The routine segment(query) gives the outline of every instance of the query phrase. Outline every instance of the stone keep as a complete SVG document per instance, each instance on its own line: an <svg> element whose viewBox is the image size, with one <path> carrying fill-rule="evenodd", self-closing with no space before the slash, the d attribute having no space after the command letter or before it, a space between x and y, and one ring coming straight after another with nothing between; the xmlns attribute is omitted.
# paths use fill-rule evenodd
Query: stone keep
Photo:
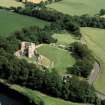
<svg viewBox="0 0 105 105"><path fill-rule="evenodd" d="M30 58L34 56L36 51L35 43L26 42L22 42L21 45L21 51L22 55L24 55Z"/></svg>

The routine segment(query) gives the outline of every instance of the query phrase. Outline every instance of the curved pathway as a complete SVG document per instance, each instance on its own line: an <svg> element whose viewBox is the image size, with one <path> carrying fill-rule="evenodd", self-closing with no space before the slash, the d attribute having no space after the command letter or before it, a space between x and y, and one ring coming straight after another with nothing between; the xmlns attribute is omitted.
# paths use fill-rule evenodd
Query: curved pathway
<svg viewBox="0 0 105 105"><path fill-rule="evenodd" d="M94 64L93 70L91 72L90 77L89 75L88 80L89 84L93 84L93 83L96 79L100 71L100 66L96 61Z"/></svg>
<svg viewBox="0 0 105 105"><path fill-rule="evenodd" d="M105 94L98 91L96 91L97 96L102 100L105 100Z"/></svg>
<svg viewBox="0 0 105 105"><path fill-rule="evenodd" d="M96 80L99 73L101 69L100 66L100 64L96 61L93 66L93 70L91 72L90 77L89 75L88 80L89 84L94 84L92 83ZM96 94L101 100L105 100L105 94L100 92L96 90ZM80 41L82 44L86 44L87 46L87 43L84 37L82 37Z"/></svg>

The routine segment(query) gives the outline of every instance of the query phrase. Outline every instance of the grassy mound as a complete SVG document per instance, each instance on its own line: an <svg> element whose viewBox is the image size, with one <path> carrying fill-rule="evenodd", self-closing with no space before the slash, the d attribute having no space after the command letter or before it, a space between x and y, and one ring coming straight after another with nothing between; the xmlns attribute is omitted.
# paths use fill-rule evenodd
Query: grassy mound
<svg viewBox="0 0 105 105"><path fill-rule="evenodd" d="M11 33L15 31L20 30L20 29L25 27L26 28L32 26L36 26L34 25L41 27L45 27L43 26L48 25L48 22L46 22L42 20L35 18L30 17L21 15L14 13L3 10L0 10L0 25L1 23L0 28L0 36L7 37Z"/></svg>
<svg viewBox="0 0 105 105"><path fill-rule="evenodd" d="M54 8L55 9L61 12L72 15L78 15L87 14L87 13L92 15L97 13L100 9L105 8L104 3L105 5L105 0L62 0L62 1L48 5L48 7Z"/></svg>
<svg viewBox="0 0 105 105"><path fill-rule="evenodd" d="M82 31L83 36L85 39L89 47L93 52L93 54L97 57L100 62L101 66L101 71L95 83L94 84L97 90L101 91L101 92L105 93L105 30L104 29L90 28L81 28L81 33Z"/></svg>
<svg viewBox="0 0 105 105"><path fill-rule="evenodd" d="M74 39L72 35L66 32L67 33L58 34L54 34L52 37L58 40L57 44L58 43L59 44L68 45L76 41L75 37Z"/></svg>
<svg viewBox="0 0 105 105"><path fill-rule="evenodd" d="M74 58L72 57L68 51L55 47L48 45L46 45L46 44L42 46L37 49L39 51L37 52L44 56L48 58L49 59L54 62L54 67L60 74L64 74L66 72L66 68L72 66L75 62Z"/></svg>

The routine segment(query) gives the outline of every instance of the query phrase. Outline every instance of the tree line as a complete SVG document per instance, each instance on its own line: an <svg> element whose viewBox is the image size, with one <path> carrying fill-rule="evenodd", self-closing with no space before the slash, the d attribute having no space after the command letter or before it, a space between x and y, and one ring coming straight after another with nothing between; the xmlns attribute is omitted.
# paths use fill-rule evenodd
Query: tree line
<svg viewBox="0 0 105 105"><path fill-rule="evenodd" d="M88 48L87 45L83 44L82 44L79 42L75 42L71 44L68 48L69 52L72 52L72 55L76 58L76 62L73 66L73 67L68 68L68 73L73 74L78 76L82 76L83 77L88 78L88 77L92 71L94 65L95 59L91 52Z"/></svg>
<svg viewBox="0 0 105 105"><path fill-rule="evenodd" d="M13 83L28 87L29 88L33 89L38 90L54 97L58 97L63 99L76 102L93 103L97 105L98 105L97 102L99 100L95 93L95 91L94 87L84 80L79 80L79 79L76 75L72 76L72 78L68 78L66 82L63 79L54 69L50 71L50 70L40 66L28 63L27 61L20 59L16 58L18 57L13 56L14 52L19 49L19 43L25 39L20 38L20 37L22 34L19 36L16 34L17 36L14 35L14 37L12 36L9 37L4 39L2 38L0 38L0 78L2 78L8 80L9 83ZM30 33L25 32L28 30L22 30L22 31L27 33L26 35L30 36ZM83 57L85 55L83 54L84 55L79 57ZM32 28L30 29L32 33ZM76 55L78 55L79 56L78 52Z"/></svg>
<svg viewBox="0 0 105 105"><path fill-rule="evenodd" d="M50 44L51 43L55 43L58 41L52 37L53 32L54 31L50 29L50 25L48 29L48 26L46 26L42 29L35 26L28 28L24 28L20 31L13 32L15 33L11 36L14 37L15 36L18 40L25 41L33 42L37 44L44 43Z"/></svg>
<svg viewBox="0 0 105 105"><path fill-rule="evenodd" d="M98 17L100 16L91 16L87 15L84 15L80 16L74 16L75 21L79 24L77 25L80 25L82 27L89 27L98 28L105 29L105 19L103 18Z"/></svg>
<svg viewBox="0 0 105 105"><path fill-rule="evenodd" d="M31 64L24 60L18 59L17 57L13 56L14 52L19 49L19 44L20 42L25 40L25 36L29 41L35 41L42 43L42 42L35 40L37 39L36 36L34 40L34 38L35 34L37 37L36 33L40 33L44 31L38 31L41 29L33 27L35 28L30 27L32 28L27 29L23 29L21 33L20 34L16 32L14 35L4 39L5 38L0 38L0 78L2 78L8 80L8 82L17 84L28 87L29 88L41 91L52 96L61 98L66 100L70 100L75 102L94 103L96 102L96 97L95 90L93 86L88 84L88 82L84 80L79 80L78 77L74 76L71 78L69 78L65 83L62 78L55 70L51 70L51 71L43 67L37 65ZM31 37L31 33L33 36L34 37ZM47 43L46 40L45 43ZM30 39L32 38L32 40Z"/></svg>
<svg viewBox="0 0 105 105"><path fill-rule="evenodd" d="M70 32L77 35L78 37L81 34L80 31L79 27L90 27L99 28L103 28L101 29L105 28L105 19L103 18L98 17L100 16L89 16L88 14L80 16L72 16L64 14L55 10L50 9L45 6L45 8L43 8L37 9L33 7L33 6L29 4L28 7L26 4L25 8L17 7L19 8L14 8L14 11L18 13L31 16L35 17L48 21L52 22L56 22L56 24L60 26L64 29L65 29ZM101 9L99 13L100 15L104 15L105 14L105 10L103 9Z"/></svg>
<svg viewBox="0 0 105 105"><path fill-rule="evenodd" d="M79 37L81 36L80 29L76 22L75 22L73 18L68 15L66 15L60 12L53 10L45 8L39 8L41 9L37 8L34 8L34 6L29 4L24 7L26 8L19 7L15 8L11 8L15 11L14 12L21 14L30 16L35 17L42 19L46 21L48 21L55 24L58 28L59 26L59 29L63 30L67 30L68 32L72 33L76 36Z"/></svg>
<svg viewBox="0 0 105 105"><path fill-rule="evenodd" d="M32 64L27 63L25 60L21 60L13 56L12 54L5 52L5 50L0 48L0 78L2 78L8 80L9 83L13 83L28 87L29 88L33 89L38 90L45 93L55 97L58 97L66 100L70 100L76 102L93 103L95 102L96 96L94 87L91 85L89 85L87 81L80 80L75 76L74 75L71 79L70 77L65 83L62 78L62 77L57 74L54 70L50 71L48 69Z"/></svg>

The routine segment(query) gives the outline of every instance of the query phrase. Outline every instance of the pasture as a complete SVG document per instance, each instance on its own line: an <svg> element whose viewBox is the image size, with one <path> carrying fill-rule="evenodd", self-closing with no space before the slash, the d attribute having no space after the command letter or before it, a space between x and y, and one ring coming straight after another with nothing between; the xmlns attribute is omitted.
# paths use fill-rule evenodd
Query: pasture
<svg viewBox="0 0 105 105"><path fill-rule="evenodd" d="M39 51L37 52L44 56L48 58L50 60L54 62L54 67L57 72L62 75L63 74L66 72L66 68L69 67L70 67L75 63L75 59L71 56L69 52L63 49L49 45L45 44L44 45L40 47L37 49Z"/></svg>
<svg viewBox="0 0 105 105"><path fill-rule="evenodd" d="M26 88L16 85L12 85L11 88L14 89L19 92L27 96L31 99L35 101L35 102L39 102L40 98L41 99L44 101L45 105L91 105L89 104L85 104L79 103L81 104L77 103L74 103L69 101L65 101L58 98L54 98L44 94L40 92L36 91Z"/></svg>
<svg viewBox="0 0 105 105"><path fill-rule="evenodd" d="M0 0L0 6L7 7L13 7L24 6L24 4L20 2L18 2L15 0Z"/></svg>
<svg viewBox="0 0 105 105"><path fill-rule="evenodd" d="M21 15L7 11L3 10L0 10L0 36L6 37L10 35L10 33L14 32L15 31L23 29L21 28L26 28L32 26L37 26L42 28L43 27L46 25L50 24L49 23L39 19L26 16L22 15Z"/></svg>
<svg viewBox="0 0 105 105"><path fill-rule="evenodd" d="M52 8L64 13L71 15L79 15L88 14L92 15L98 13L100 9L105 9L105 5L103 4L105 4L105 0L62 0L62 1L50 4L50 5L47 6L51 8Z"/></svg>
<svg viewBox="0 0 105 105"><path fill-rule="evenodd" d="M104 29L92 28L81 28L81 33L82 31L83 36L85 39L89 48L89 50L90 48L97 59L97 61L98 59L101 65L101 70L98 77L97 78L97 79L94 84L94 85L96 89L97 90L102 92L105 93L105 30Z"/></svg>
<svg viewBox="0 0 105 105"><path fill-rule="evenodd" d="M67 32L59 34L58 33L53 35L52 37L56 39L57 39L57 43L59 44L68 45L76 41L77 41L76 38L73 37L73 35Z"/></svg>

